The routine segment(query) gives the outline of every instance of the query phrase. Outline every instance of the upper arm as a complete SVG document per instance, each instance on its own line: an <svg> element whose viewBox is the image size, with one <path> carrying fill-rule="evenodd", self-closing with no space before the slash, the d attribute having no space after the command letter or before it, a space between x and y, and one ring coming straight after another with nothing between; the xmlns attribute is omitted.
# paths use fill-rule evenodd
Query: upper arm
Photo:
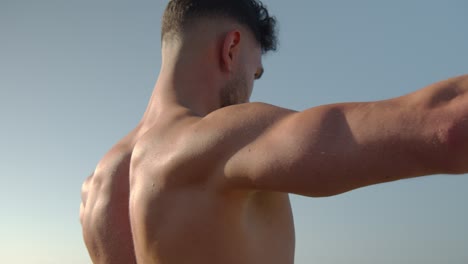
<svg viewBox="0 0 468 264"><path fill-rule="evenodd" d="M291 112L274 118L274 122L256 131L257 135L239 145L225 163L224 174L229 187L244 188L292 193L309 196L330 196L368 185L428 174L436 173L437 168L429 166L431 158L435 162L435 157L428 154L439 146L430 129L425 126L424 114L411 108L405 97L390 100L366 103L351 103L320 106L296 113Z"/></svg>

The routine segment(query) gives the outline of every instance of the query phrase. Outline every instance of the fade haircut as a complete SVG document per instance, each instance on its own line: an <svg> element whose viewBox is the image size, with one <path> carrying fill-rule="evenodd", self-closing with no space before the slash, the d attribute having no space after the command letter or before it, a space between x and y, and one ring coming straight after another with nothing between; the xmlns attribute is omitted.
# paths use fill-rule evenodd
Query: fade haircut
<svg viewBox="0 0 468 264"><path fill-rule="evenodd" d="M162 42L165 38L176 36L184 32L191 23L198 18L207 17L212 17L216 18L223 17L227 17L232 19L242 25L246 26L253 34L260 45L263 54L277 49L276 18L271 16L265 6L258 0L170 0L163 15L161 35Z"/></svg>

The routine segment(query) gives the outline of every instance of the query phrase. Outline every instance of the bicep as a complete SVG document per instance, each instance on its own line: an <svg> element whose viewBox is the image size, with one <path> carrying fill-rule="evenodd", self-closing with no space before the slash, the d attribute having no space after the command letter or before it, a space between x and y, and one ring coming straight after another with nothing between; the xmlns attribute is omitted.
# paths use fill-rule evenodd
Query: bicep
<svg viewBox="0 0 468 264"><path fill-rule="evenodd" d="M392 112L387 110L388 104L351 103L322 106L291 115L283 120L249 144L239 150L228 162L226 168L226 177L242 187L256 189L292 193L313 197L334 195L365 186L420 175L420 151L416 145L420 144L410 131L406 131L397 110Z"/></svg>

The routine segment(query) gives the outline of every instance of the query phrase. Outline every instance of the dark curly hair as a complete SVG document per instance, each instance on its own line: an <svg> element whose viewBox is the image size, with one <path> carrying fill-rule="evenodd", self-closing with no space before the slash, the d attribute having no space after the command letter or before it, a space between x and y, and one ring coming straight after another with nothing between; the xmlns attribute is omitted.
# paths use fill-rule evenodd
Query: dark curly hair
<svg viewBox="0 0 468 264"><path fill-rule="evenodd" d="M170 0L167 6L163 16L161 35L162 41L169 34L178 34L182 32L190 22L197 18L204 17L215 16L228 17L249 28L262 48L262 52L274 51L277 49L276 18L271 16L265 6L258 0Z"/></svg>

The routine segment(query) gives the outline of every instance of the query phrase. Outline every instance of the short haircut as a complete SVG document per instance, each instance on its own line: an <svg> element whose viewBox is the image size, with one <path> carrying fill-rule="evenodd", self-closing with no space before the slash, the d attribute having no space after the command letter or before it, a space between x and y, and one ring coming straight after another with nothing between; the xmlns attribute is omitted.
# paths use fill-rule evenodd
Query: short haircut
<svg viewBox="0 0 468 264"><path fill-rule="evenodd" d="M253 34L260 45L263 54L277 49L276 18L271 16L265 6L258 0L170 0L167 6L163 16L161 35L161 40L164 40L168 35L172 36L183 33L190 24L198 18L207 17L227 17L232 19L242 25L246 26Z"/></svg>

